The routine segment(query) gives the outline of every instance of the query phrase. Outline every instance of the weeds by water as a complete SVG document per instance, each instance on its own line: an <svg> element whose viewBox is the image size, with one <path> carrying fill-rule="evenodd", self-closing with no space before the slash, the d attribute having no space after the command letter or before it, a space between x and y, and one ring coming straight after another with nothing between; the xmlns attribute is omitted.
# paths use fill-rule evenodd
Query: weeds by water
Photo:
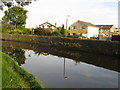
<svg viewBox="0 0 120 90"><path fill-rule="evenodd" d="M2 76L2 88L37 88L41 89L39 88L44 88L43 85L39 84L36 80L34 76L26 71L17 64L17 62L16 62L9 56L1 52L0 53L1 55L2 53L2 72L3 70L2 74L3 78Z"/></svg>

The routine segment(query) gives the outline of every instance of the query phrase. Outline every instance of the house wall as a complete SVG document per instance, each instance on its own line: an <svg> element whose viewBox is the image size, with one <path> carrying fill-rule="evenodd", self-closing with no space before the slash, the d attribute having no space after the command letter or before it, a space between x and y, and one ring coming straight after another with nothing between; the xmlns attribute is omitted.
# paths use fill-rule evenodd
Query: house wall
<svg viewBox="0 0 120 90"><path fill-rule="evenodd" d="M99 28L90 26L88 28L88 32L87 36L88 38L93 37L98 37L99 33Z"/></svg>
<svg viewBox="0 0 120 90"><path fill-rule="evenodd" d="M80 23L74 23L76 24L72 24L70 27L70 35L73 35L74 32L76 35L82 34L80 33L86 34L87 32L87 26ZM80 27L85 27L85 29L81 29ZM75 25L76 29L71 28L74 27Z"/></svg>
<svg viewBox="0 0 120 90"><path fill-rule="evenodd" d="M103 33L107 36L111 36L111 35L109 30L105 30L101 33Z"/></svg>
<svg viewBox="0 0 120 90"><path fill-rule="evenodd" d="M110 30L112 32L117 32L117 30L115 26L112 26Z"/></svg>

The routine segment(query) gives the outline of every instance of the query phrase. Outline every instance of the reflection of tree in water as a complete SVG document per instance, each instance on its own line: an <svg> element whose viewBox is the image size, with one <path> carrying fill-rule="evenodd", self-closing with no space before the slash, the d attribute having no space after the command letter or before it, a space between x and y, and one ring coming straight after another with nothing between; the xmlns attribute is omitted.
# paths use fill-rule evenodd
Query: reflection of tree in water
<svg viewBox="0 0 120 90"><path fill-rule="evenodd" d="M21 49L19 49L8 47L3 47L2 50L3 52L9 55L16 61L17 61L20 66L22 66L20 65L25 63L25 58L26 60L25 55L25 51Z"/></svg>

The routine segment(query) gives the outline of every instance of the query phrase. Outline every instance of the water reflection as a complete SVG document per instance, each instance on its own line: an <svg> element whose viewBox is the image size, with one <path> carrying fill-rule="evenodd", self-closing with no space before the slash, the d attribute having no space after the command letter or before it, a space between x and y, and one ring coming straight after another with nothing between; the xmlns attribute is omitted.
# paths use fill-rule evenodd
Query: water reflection
<svg viewBox="0 0 120 90"><path fill-rule="evenodd" d="M24 49L33 50L35 53L36 54L39 56L41 54L46 55L50 55L48 54L54 55L59 57L63 57L73 59L76 63L76 65L81 62L83 62L97 66L112 70L117 71L119 71L118 66L118 62L119 58L107 56L94 54L87 53L83 52L79 52L68 50L62 49L62 46L61 48L53 47L50 45L42 43L40 44L34 44L28 43L18 42L8 41L4 41L2 42L3 46L3 51L6 52L10 52L13 54L10 54L17 62L18 60L19 65L24 64L25 58L24 54L25 52L21 49ZM15 56L12 56L13 55L15 54ZM15 49L13 48L17 48L17 49ZM17 50L18 48L18 51Z"/></svg>
<svg viewBox="0 0 120 90"><path fill-rule="evenodd" d="M20 64L24 64L26 59L25 56L25 51L21 49L17 49L12 47L3 47L2 50L3 52L9 55L16 61L17 61L20 66L22 65Z"/></svg>
<svg viewBox="0 0 120 90"><path fill-rule="evenodd" d="M50 54L46 56L41 54L38 56L34 51L30 50L26 50L25 53L26 59L26 64L23 64L22 67L23 67L28 71L29 71L40 79L45 86L49 88L61 88L59 87L68 88L94 88L113 88L118 87L118 73L110 70L97 67L93 65L87 64L84 62L77 63L77 65L75 65L75 61L74 61L71 59L60 57L55 56L51 55ZM30 54L31 54L31 57L27 56Z"/></svg>
<svg viewBox="0 0 120 90"><path fill-rule="evenodd" d="M117 88L118 86L118 72L115 71L118 71L118 58L114 57L99 55L82 52L79 52L62 49L62 46L61 48L53 47L50 45L44 43L38 44L25 43L19 42L3 41L3 48L2 48L4 52L12 56L19 64L20 65L28 71L33 74L42 82L45 87L50 88L93 88Z"/></svg>

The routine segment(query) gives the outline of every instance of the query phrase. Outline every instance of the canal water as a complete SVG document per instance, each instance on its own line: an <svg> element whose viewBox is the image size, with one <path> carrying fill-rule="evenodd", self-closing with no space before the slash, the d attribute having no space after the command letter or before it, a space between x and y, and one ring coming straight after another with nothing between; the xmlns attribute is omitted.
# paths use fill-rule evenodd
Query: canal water
<svg viewBox="0 0 120 90"><path fill-rule="evenodd" d="M19 65L32 74L47 88L118 88L118 58L114 57L101 55L93 54L77 51L66 50L61 48L55 47L48 45L41 43L43 44L34 44L18 42L7 41L3 41L2 44L3 44L2 47L3 52L7 53L17 61Z"/></svg>

